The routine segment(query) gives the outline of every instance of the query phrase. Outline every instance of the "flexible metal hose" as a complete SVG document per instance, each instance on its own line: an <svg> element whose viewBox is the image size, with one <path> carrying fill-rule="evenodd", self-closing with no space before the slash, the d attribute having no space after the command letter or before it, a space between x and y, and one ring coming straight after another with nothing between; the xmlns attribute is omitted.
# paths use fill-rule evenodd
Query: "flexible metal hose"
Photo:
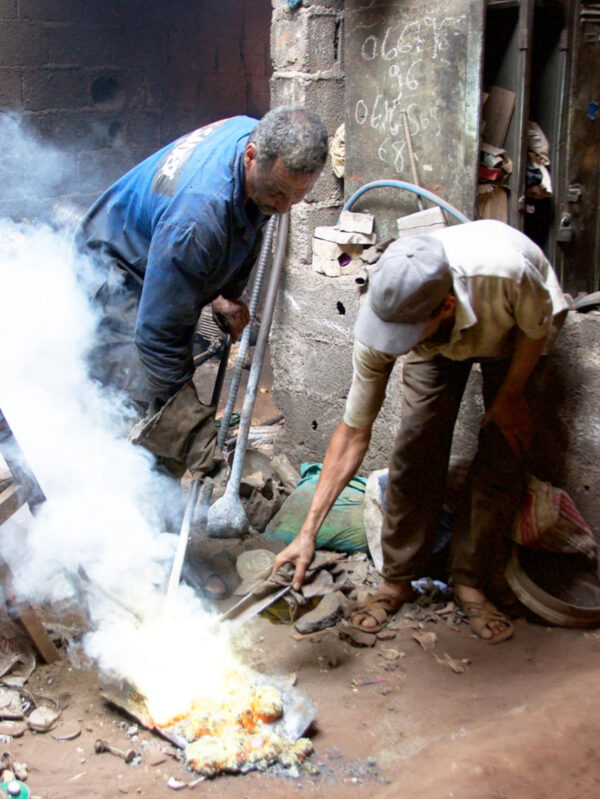
<svg viewBox="0 0 600 799"><path fill-rule="evenodd" d="M221 420L217 442L219 449L222 449L225 443L230 422L241 379L242 372L249 346L252 327L255 320L257 306L261 291L264 274L271 251L277 216L272 216L267 224L263 240L251 296L248 307L250 318L249 322L244 330L240 341L240 345L233 371L226 406Z"/></svg>
<svg viewBox="0 0 600 799"><path fill-rule="evenodd" d="M232 466L225 492L208 510L207 519L208 535L215 537L239 537L248 530L248 520L239 496L243 465L247 447L253 409L257 392L277 296L281 274L283 269L289 226L289 212L279 216L279 225L276 250L264 304L263 314L243 404Z"/></svg>

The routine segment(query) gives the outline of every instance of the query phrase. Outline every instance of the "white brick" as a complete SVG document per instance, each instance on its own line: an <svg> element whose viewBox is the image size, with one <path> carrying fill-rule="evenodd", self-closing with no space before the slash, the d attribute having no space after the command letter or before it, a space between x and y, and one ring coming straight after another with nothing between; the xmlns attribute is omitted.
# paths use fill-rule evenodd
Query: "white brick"
<svg viewBox="0 0 600 799"><path fill-rule="evenodd" d="M365 213L352 212L345 210L341 212L339 220L339 226L341 230L362 233L368 235L373 234L374 222L374 215Z"/></svg>

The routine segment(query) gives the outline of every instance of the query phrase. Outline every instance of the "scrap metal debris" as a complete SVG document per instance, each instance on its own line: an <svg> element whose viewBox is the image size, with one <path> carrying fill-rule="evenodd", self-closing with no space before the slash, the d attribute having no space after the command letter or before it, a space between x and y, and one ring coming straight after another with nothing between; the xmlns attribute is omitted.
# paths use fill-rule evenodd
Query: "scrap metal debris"
<svg viewBox="0 0 600 799"><path fill-rule="evenodd" d="M434 653L434 656L438 664L442 665L449 668L456 673L462 673L465 671L465 667L472 662L468 659L457 660L451 657L448 653L444 653L444 658L440 657Z"/></svg>
<svg viewBox="0 0 600 799"><path fill-rule="evenodd" d="M429 632L422 631L418 632L413 632L412 637L426 652L434 648L437 641L437 635L433 632Z"/></svg>

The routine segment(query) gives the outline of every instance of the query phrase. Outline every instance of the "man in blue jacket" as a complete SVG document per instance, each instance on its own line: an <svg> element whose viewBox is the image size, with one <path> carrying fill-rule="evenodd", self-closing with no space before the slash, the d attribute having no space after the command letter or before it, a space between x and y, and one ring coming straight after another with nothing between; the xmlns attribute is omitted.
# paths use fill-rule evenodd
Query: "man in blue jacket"
<svg viewBox="0 0 600 799"><path fill-rule="evenodd" d="M286 212L312 188L322 169L327 155L327 134L319 118L307 109L279 107L269 112L261 121L242 116L225 119L196 130L155 153L122 177L95 202L81 223L77 236L78 245L101 263L104 280L94 295L103 310L99 344L91 354L92 374L102 381L126 390L134 402L163 404L193 376L192 343L201 308L211 302L219 325L236 339L249 319L246 305L238 299L245 286L257 252L261 231L269 215Z"/></svg>
<svg viewBox="0 0 600 799"><path fill-rule="evenodd" d="M312 189L323 167L327 153L327 132L317 115L304 108L279 107L268 112L260 122L243 115L215 122L186 135L146 159L110 187L87 212L75 236L79 248L99 264L99 280L92 292L101 314L97 340L89 356L91 375L102 383L125 391L136 410L158 411L185 387L195 403L191 380L193 373L193 338L202 307L212 302L214 321L235 340L249 320L247 307L240 298L258 251L261 231L270 214L285 213Z"/></svg>

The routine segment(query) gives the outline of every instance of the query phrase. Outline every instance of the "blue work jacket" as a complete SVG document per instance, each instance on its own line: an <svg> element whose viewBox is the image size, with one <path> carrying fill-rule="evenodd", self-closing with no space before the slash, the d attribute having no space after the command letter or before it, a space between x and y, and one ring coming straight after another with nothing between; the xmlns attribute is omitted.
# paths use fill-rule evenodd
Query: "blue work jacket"
<svg viewBox="0 0 600 799"><path fill-rule="evenodd" d="M193 339L201 308L219 295L236 299L242 292L255 259L261 230L267 218L244 195L244 151L250 133L257 123L255 119L239 116L205 126L177 140L143 161L111 186L93 205L82 222L76 237L78 244L123 270L130 284L142 284L134 336L150 393L164 397L173 393L193 375Z"/></svg>

